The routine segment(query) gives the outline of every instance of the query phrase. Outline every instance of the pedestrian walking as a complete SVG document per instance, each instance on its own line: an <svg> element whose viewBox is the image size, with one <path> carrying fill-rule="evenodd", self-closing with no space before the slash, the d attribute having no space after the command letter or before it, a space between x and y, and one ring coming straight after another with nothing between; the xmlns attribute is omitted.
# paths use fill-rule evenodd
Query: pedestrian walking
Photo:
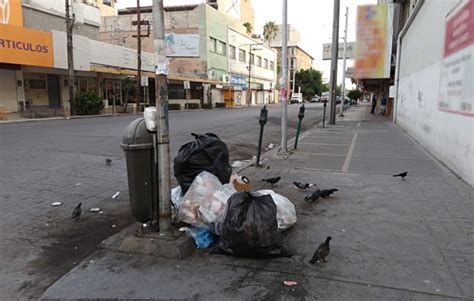
<svg viewBox="0 0 474 301"><path fill-rule="evenodd" d="M387 114L386 113L387 97L384 95L383 95L381 103L381 114L383 115Z"/></svg>
<svg viewBox="0 0 474 301"><path fill-rule="evenodd" d="M377 100L376 99L375 95L373 95L372 100L372 106L370 114L371 112L371 114L375 114L375 109Z"/></svg>

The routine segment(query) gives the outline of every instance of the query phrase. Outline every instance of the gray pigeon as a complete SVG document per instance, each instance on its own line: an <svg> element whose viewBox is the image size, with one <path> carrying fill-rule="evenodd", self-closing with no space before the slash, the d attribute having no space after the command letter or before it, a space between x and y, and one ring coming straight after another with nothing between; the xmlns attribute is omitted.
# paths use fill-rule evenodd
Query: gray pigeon
<svg viewBox="0 0 474 301"><path fill-rule="evenodd" d="M334 188L332 189L325 189L321 190L320 195L322 198L326 198L328 197L335 192L339 190Z"/></svg>
<svg viewBox="0 0 474 301"><path fill-rule="evenodd" d="M313 192L306 195L304 199L306 201L310 201L314 202L315 201L320 197L320 192L321 192L318 188L317 190Z"/></svg>
<svg viewBox="0 0 474 301"><path fill-rule="evenodd" d="M107 165L111 165L112 163L112 159L108 158L107 159L106 157L105 162Z"/></svg>
<svg viewBox="0 0 474 301"><path fill-rule="evenodd" d="M293 182L294 186L299 189L304 190L313 186L314 186L314 184L304 183L297 182Z"/></svg>
<svg viewBox="0 0 474 301"><path fill-rule="evenodd" d="M329 235L322 244L321 243L315 252L309 263L314 264L317 262L321 261L326 262L325 258L328 256L330 249L329 243L332 238Z"/></svg>
<svg viewBox="0 0 474 301"><path fill-rule="evenodd" d="M78 220L79 219L81 214L82 214L82 210L81 207L82 203L79 203L74 209L72 213L72 219Z"/></svg>

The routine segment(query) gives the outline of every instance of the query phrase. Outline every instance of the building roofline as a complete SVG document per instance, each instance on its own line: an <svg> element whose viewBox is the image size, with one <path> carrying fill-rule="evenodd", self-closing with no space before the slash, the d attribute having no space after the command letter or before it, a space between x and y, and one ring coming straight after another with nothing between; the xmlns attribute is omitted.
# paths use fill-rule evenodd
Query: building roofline
<svg viewBox="0 0 474 301"><path fill-rule="evenodd" d="M307 55L313 60L314 60L314 57L306 51L300 46L296 44L294 45L288 45L288 47L297 47L299 49ZM282 46L272 46L272 48L282 48Z"/></svg>
<svg viewBox="0 0 474 301"><path fill-rule="evenodd" d="M191 4L193 5L188 5L168 6L164 7L164 11L166 12L175 11L188 11L193 10L199 6L201 4ZM118 15L123 15L136 14L137 12L137 7L129 7L122 9L118 9ZM141 6L140 9L141 13L152 13L152 6Z"/></svg>

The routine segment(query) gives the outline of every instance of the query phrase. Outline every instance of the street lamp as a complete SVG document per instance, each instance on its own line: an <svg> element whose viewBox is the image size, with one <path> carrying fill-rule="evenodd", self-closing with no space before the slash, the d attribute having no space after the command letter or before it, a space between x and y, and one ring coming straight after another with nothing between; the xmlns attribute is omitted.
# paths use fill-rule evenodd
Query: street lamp
<svg viewBox="0 0 474 301"><path fill-rule="evenodd" d="M263 45L263 41L262 43L252 43L242 44L237 47L237 49L240 49L240 47L245 46L250 46L249 49L249 62L247 67L246 67L249 73L248 74L248 79L247 98L247 103L248 107L250 107L251 99L252 95L251 92L251 81L252 59L251 61L252 54L252 50L262 50L260 49L253 49L252 45L253 46L258 45Z"/></svg>

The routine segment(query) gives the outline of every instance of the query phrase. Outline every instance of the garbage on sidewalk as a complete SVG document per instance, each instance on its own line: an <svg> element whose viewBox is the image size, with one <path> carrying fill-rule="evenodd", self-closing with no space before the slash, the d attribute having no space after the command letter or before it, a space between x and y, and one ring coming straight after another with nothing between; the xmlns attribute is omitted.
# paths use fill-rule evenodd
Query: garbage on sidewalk
<svg viewBox="0 0 474 301"><path fill-rule="evenodd" d="M227 201L236 191L232 184L222 184L216 176L206 171L202 171L194 180L192 184L182 198L178 206L178 216L180 221L187 223L193 226L205 228L216 234L220 235L220 229L224 219Z"/></svg>
<svg viewBox="0 0 474 301"><path fill-rule="evenodd" d="M183 231L193 238L196 245L199 249L207 248L213 244L214 240L214 235L207 229L203 228L187 227L183 227L178 230Z"/></svg>
<svg viewBox="0 0 474 301"><path fill-rule="evenodd" d="M222 184L230 183L229 182L232 172L232 168L229 162L229 153L226 144L220 140L218 136L212 133L207 133L203 135L193 134L195 140L181 146L177 155L174 160L174 173L177 180L182 189L183 193L186 193L196 177L202 172L206 171L216 176Z"/></svg>
<svg viewBox="0 0 474 301"><path fill-rule="evenodd" d="M260 190L256 192L262 195L270 195L275 203L277 210L276 217L277 215L278 228L280 231L284 231L292 227L297 221L295 205L287 198L271 190Z"/></svg>
<svg viewBox="0 0 474 301"><path fill-rule="evenodd" d="M246 191L250 192L251 190L251 186L250 181L247 177L243 176L238 176L235 172L231 177L230 182L234 187L237 192Z"/></svg>
<svg viewBox="0 0 474 301"><path fill-rule="evenodd" d="M262 195L257 193L243 192L239 192L232 195L228 201L225 219L222 227L222 231L219 244L221 250L230 255L246 257L273 257L292 256L283 246L281 233L278 229L277 216L277 207L271 195Z"/></svg>

